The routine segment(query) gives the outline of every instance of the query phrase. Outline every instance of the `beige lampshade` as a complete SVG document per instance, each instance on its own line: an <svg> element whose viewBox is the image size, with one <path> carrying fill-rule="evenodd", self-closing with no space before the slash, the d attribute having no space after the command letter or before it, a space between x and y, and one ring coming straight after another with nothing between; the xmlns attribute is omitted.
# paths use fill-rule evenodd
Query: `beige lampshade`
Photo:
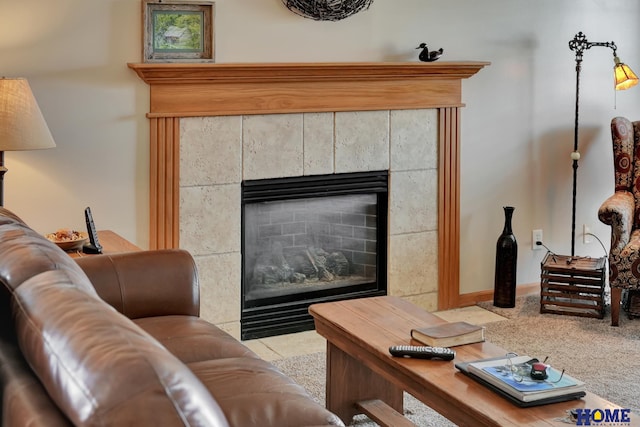
<svg viewBox="0 0 640 427"><path fill-rule="evenodd" d="M0 78L0 151L10 151L44 149L55 147L55 143L26 79L22 78Z"/></svg>
<svg viewBox="0 0 640 427"><path fill-rule="evenodd" d="M625 64L621 62L617 56L614 59L615 64L614 68L615 88L617 90L624 90L632 87L638 84L638 78L634 72Z"/></svg>

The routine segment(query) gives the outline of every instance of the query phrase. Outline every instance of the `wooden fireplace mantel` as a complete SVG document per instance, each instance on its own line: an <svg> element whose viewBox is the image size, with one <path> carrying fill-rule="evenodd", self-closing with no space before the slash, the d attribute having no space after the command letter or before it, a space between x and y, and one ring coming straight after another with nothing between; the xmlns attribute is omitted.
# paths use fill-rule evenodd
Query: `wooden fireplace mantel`
<svg viewBox="0 0 640 427"><path fill-rule="evenodd" d="M413 62L299 63L132 63L128 64L150 88L150 106L148 116L150 120L150 247L154 249L179 247L179 125L181 117L260 114L413 109L434 108L439 110L439 160L438 239L439 284L438 299L439 310L459 306L459 250L460 108L462 104L462 80L470 77L491 63L480 61L464 61L454 62L438 61L433 63Z"/></svg>
<svg viewBox="0 0 640 427"><path fill-rule="evenodd" d="M128 64L151 87L151 101L149 117L168 117L311 112L456 107L462 106L461 95L461 80L469 77L478 72L488 62L440 62L428 63L417 62L413 63L326 63L216 64Z"/></svg>

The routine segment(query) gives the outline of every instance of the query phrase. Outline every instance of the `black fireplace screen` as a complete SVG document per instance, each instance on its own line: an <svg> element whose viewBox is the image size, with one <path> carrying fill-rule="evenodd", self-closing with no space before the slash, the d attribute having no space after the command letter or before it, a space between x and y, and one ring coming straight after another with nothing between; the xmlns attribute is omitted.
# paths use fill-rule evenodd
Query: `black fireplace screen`
<svg viewBox="0 0 640 427"><path fill-rule="evenodd" d="M254 338L312 329L313 323L306 310L311 303L386 294L387 171L251 181L243 182L243 230L242 237L243 271L241 332L243 339Z"/></svg>

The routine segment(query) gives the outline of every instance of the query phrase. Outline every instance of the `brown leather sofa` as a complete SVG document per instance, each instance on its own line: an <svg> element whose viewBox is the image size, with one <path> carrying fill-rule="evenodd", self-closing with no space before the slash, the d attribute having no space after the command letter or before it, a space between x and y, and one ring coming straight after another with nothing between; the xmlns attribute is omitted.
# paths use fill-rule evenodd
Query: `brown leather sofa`
<svg viewBox="0 0 640 427"><path fill-rule="evenodd" d="M85 257L76 262L56 246L30 228L8 210L0 208L0 386L2 426L193 426L284 427L343 425L339 418L314 401L303 389L232 337L215 326L199 318L199 287L194 261L187 252L179 250L145 251L122 254Z"/></svg>

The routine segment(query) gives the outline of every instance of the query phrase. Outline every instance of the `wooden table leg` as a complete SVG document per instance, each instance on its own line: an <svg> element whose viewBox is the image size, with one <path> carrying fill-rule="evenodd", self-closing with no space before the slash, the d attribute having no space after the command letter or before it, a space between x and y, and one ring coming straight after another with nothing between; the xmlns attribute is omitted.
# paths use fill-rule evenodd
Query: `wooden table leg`
<svg viewBox="0 0 640 427"><path fill-rule="evenodd" d="M622 289L621 288L617 288L611 287L611 326L619 326L619 322L620 308Z"/></svg>
<svg viewBox="0 0 640 427"><path fill-rule="evenodd" d="M345 424L349 424L355 415L362 413L356 406L356 402L379 399L400 413L403 414L403 390L380 376L346 353L327 341L326 403L326 407L342 419Z"/></svg>

